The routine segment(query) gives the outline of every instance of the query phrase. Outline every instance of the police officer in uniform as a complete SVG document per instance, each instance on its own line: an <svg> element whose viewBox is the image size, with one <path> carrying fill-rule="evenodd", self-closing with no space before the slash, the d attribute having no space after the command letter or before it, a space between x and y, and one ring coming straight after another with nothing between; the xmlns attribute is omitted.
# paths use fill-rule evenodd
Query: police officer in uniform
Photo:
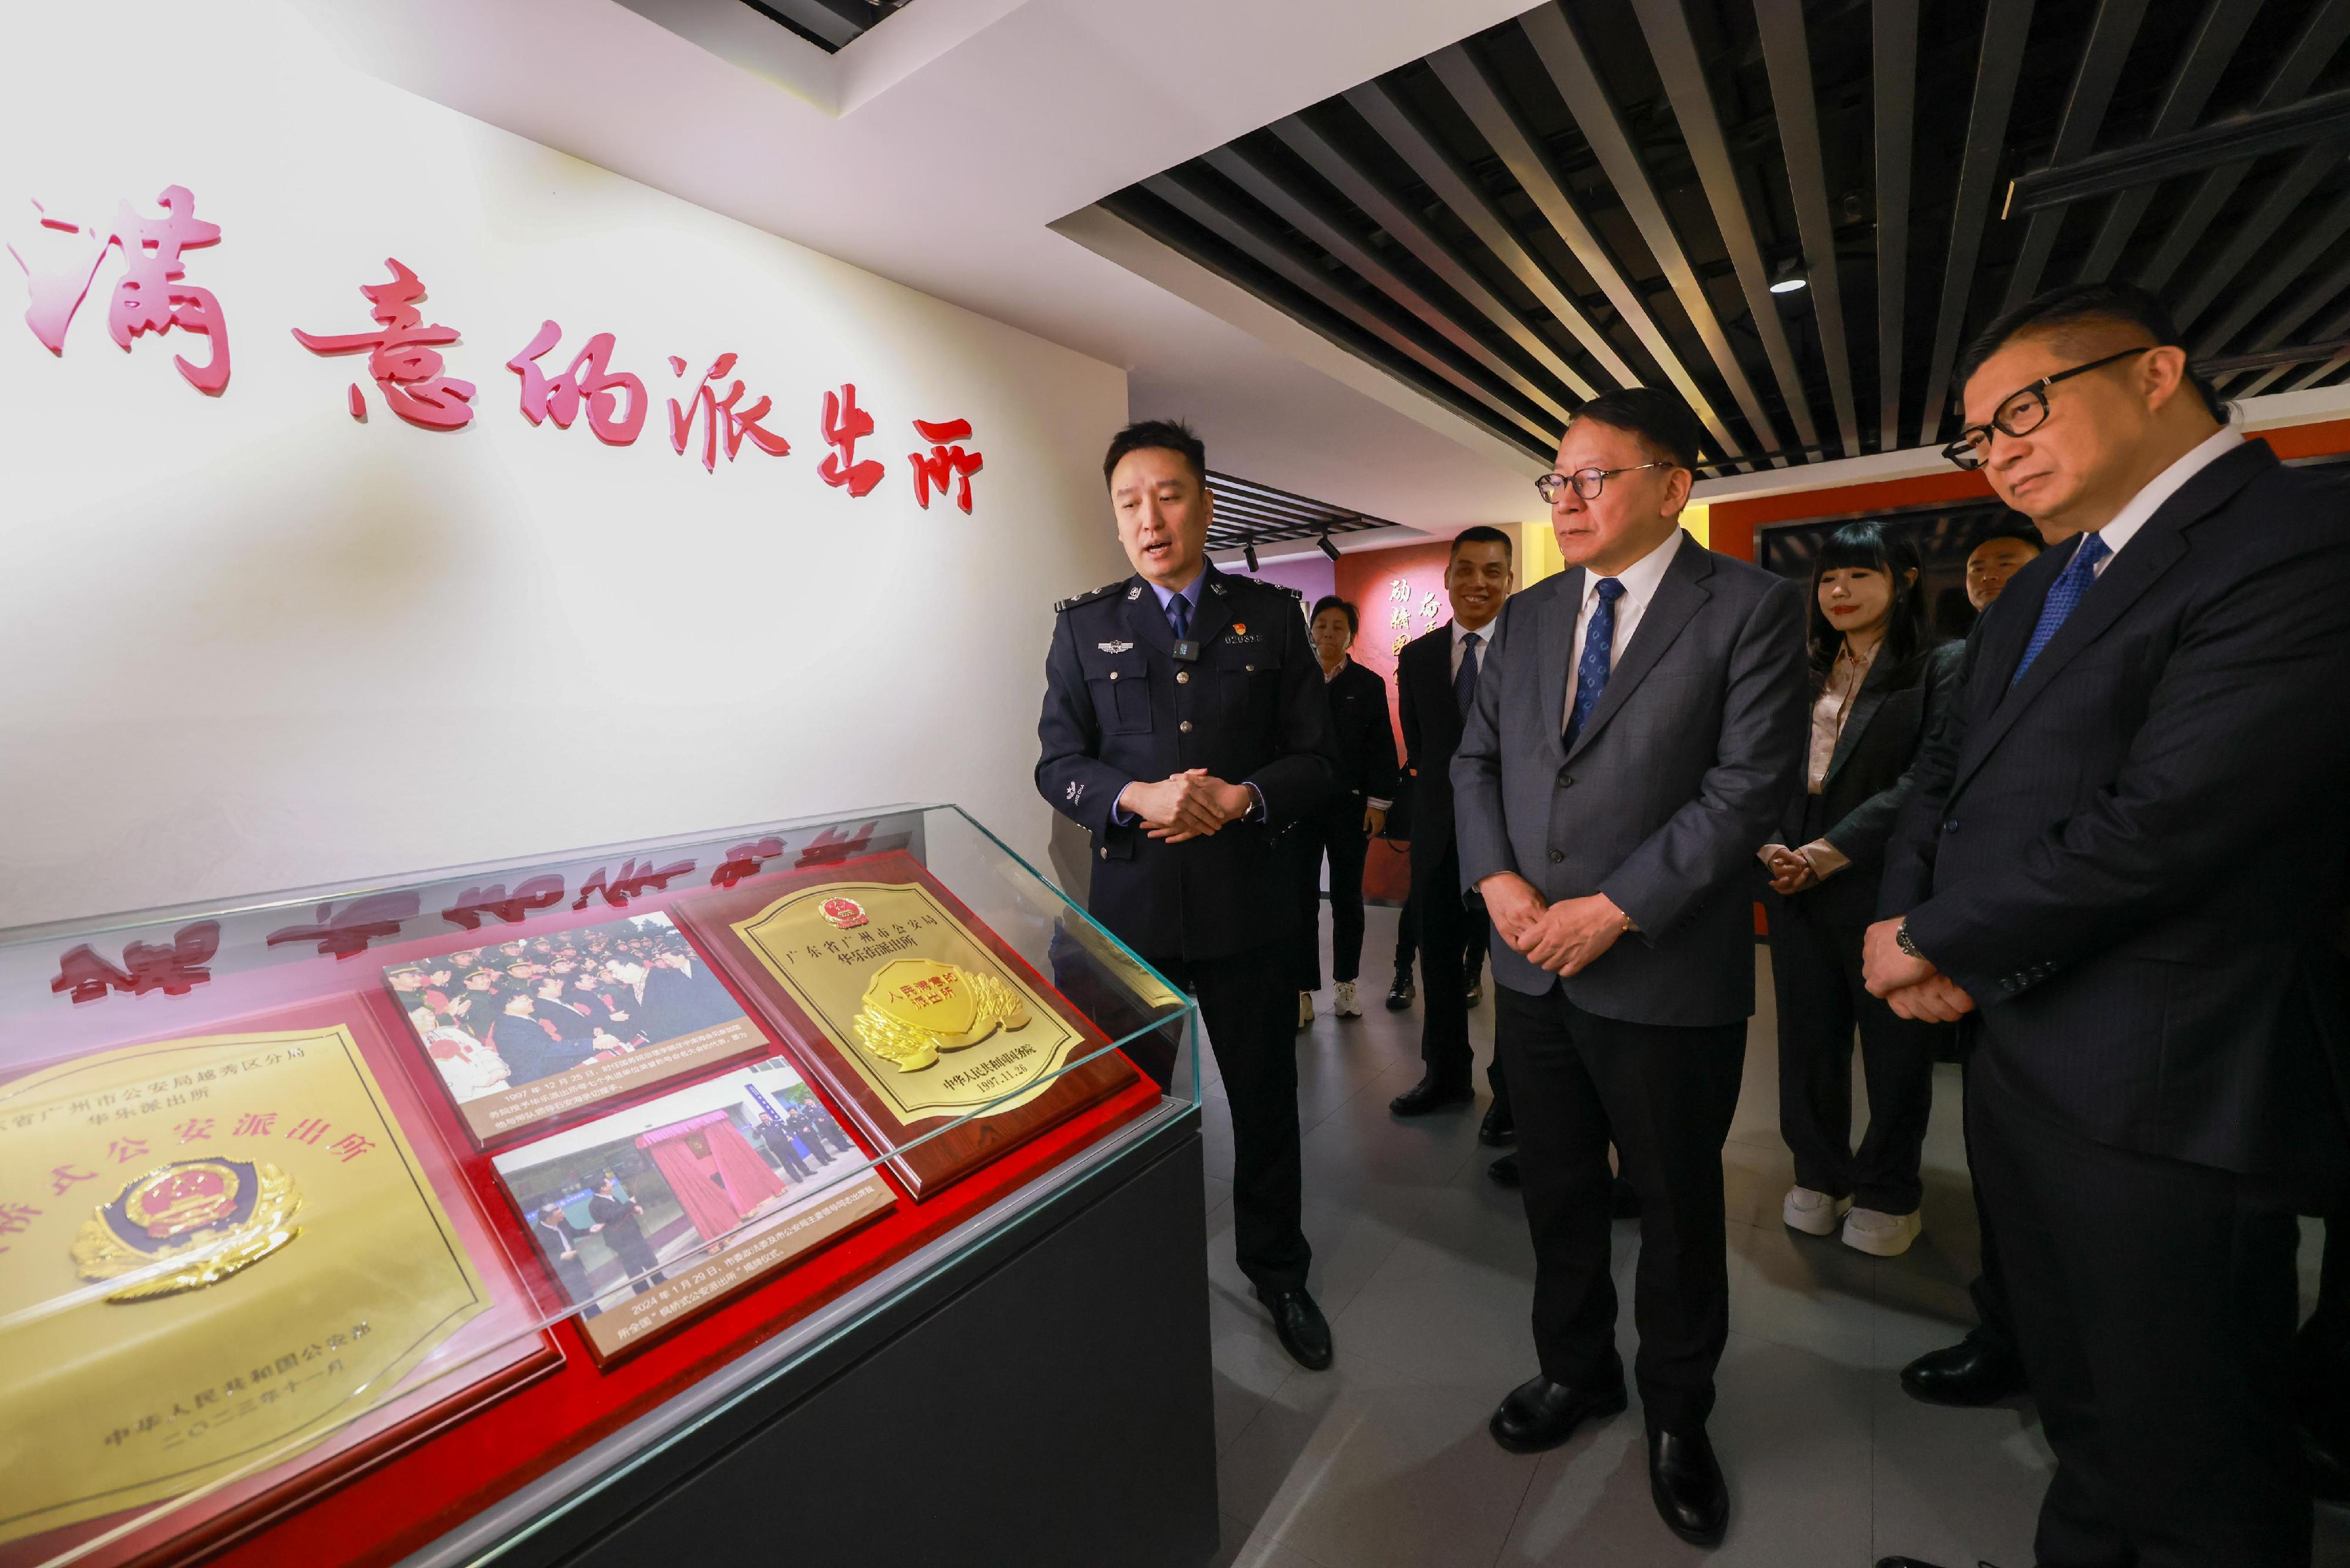
<svg viewBox="0 0 2350 1568"><path fill-rule="evenodd" d="M1131 425L1114 437L1104 463L1121 542L1136 575L1056 605L1035 780L1046 801L1088 830L1096 851L1088 905L1093 916L1198 1001L1231 1103L1233 1127L1235 1236L1239 1264L1269 1310L1284 1350L1309 1370L1330 1366L1331 1331L1305 1287L1311 1252L1303 1232L1291 939L1299 904L1277 833L1328 804L1336 789L1336 747L1328 702L1296 591L1216 571L1203 553L1210 515L1202 444L1183 424L1152 421Z"/></svg>

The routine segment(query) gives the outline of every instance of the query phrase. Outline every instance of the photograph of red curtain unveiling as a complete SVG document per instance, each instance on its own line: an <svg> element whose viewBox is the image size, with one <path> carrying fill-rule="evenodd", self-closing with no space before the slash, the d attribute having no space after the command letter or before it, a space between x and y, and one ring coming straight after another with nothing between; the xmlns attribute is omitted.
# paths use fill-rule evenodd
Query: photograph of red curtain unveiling
<svg viewBox="0 0 2350 1568"><path fill-rule="evenodd" d="M723 1238L786 1189L785 1185L750 1148L723 1110L709 1112L646 1132L634 1141L655 1163L677 1197L690 1222L705 1240Z"/></svg>

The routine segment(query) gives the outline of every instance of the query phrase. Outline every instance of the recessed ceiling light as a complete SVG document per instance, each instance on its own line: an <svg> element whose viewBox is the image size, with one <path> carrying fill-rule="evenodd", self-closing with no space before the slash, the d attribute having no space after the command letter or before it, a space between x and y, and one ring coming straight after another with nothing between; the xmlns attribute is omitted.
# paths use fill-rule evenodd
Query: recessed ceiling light
<svg viewBox="0 0 2350 1568"><path fill-rule="evenodd" d="M1774 294L1783 295L1802 291L1807 287L1807 279L1800 275L1782 278L1768 285L1769 291Z"/></svg>

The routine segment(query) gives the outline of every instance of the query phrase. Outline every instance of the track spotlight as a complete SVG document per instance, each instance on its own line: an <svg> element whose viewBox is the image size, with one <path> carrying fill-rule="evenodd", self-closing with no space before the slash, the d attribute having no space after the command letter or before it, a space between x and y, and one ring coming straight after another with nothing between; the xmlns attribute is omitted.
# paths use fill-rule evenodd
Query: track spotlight
<svg viewBox="0 0 2350 1568"><path fill-rule="evenodd" d="M1317 547L1334 563L1340 558L1340 552L1332 543L1327 534L1324 533L1317 540Z"/></svg>
<svg viewBox="0 0 2350 1568"><path fill-rule="evenodd" d="M1790 258L1776 268L1767 289L1775 295L1786 295L1801 291L1808 287L1808 281L1795 260Z"/></svg>
<svg viewBox="0 0 2350 1568"><path fill-rule="evenodd" d="M1244 559L1248 571L1253 574L1259 571L1259 562L1253 544L1245 544L1243 551Z"/></svg>

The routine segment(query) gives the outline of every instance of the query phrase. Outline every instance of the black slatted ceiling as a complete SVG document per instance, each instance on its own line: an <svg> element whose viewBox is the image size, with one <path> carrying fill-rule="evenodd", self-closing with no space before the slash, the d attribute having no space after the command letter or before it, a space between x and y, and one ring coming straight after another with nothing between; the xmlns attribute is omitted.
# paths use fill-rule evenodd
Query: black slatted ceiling
<svg viewBox="0 0 2350 1568"><path fill-rule="evenodd" d="M2341 381L2350 365L2350 140L2326 140L2053 208L2008 213L2008 183L2020 174L2350 87L2348 0L1557 0L1111 195L1103 206L1531 453L1547 459L1568 413L1593 391L1636 380L1679 388L1709 426L1719 472L1851 455L1947 440L1954 358L1993 314L2041 288L2098 276L2149 284L2173 299L2198 359L2220 365L2231 396ZM1768 286L1792 271L1812 286L1776 296Z"/></svg>

